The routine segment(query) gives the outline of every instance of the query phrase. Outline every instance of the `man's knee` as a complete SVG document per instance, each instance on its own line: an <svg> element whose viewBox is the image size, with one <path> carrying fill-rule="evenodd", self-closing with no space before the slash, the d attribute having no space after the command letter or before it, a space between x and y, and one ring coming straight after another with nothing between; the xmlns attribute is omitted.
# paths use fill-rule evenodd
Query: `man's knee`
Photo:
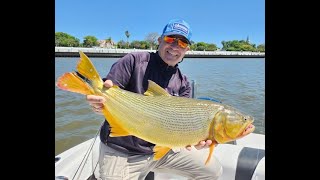
<svg viewBox="0 0 320 180"><path fill-rule="evenodd" d="M219 178L222 174L223 173L223 169L221 165L220 168L216 170L216 171L211 174L213 176L209 177L213 180L215 180L219 179Z"/></svg>
<svg viewBox="0 0 320 180"><path fill-rule="evenodd" d="M206 166L203 172L201 173L203 177L203 179L207 179L216 180L221 176L223 172L223 168L219 162L215 162L217 163L213 166L212 165L210 166Z"/></svg>

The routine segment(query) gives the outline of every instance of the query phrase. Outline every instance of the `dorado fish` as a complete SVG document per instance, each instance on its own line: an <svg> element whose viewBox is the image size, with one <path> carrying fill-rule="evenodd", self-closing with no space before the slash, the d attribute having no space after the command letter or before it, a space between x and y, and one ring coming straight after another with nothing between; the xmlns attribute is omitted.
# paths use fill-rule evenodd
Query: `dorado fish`
<svg viewBox="0 0 320 180"><path fill-rule="evenodd" d="M183 97L172 96L161 87L151 80L148 81L148 90L143 94L135 93L122 89L115 85L109 88L104 87L102 79L89 58L84 53L80 51L80 59L77 65L77 72L68 72L59 77L56 84L60 89L86 95L98 95L103 96L106 100L102 112L111 127L110 134L111 137L127 136L132 135L154 144L154 161L162 158L170 149L183 148L189 145L195 145L204 140L212 140L212 142L223 143L229 142L245 136L254 131L253 118L228 105L207 100L203 100ZM212 143L205 164L209 162L216 143Z"/></svg>

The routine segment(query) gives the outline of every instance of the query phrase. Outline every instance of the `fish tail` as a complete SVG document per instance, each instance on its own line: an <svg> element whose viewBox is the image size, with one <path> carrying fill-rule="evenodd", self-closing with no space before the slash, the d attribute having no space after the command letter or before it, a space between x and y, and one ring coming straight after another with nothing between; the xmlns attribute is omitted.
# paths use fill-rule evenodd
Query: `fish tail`
<svg viewBox="0 0 320 180"><path fill-rule="evenodd" d="M81 51L79 51L80 55L80 59L77 65L77 71L91 82L92 86L96 88L101 90L103 87L103 82L99 74L89 58Z"/></svg>
<svg viewBox="0 0 320 180"><path fill-rule="evenodd" d="M87 83L75 73L71 72L63 74L61 77L58 78L56 86L63 90L69 91L86 95L90 94L94 94L94 89Z"/></svg>

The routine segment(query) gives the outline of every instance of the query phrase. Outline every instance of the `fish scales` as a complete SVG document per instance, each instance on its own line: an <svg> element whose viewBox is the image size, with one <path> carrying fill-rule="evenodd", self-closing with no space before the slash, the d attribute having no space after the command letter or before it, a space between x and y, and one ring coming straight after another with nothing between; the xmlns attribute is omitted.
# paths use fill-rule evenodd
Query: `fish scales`
<svg viewBox="0 0 320 180"><path fill-rule="evenodd" d="M156 142L161 145L178 146L184 146L187 142L192 143L198 142L201 139L207 138L209 131L209 127L215 113L212 108L215 107L213 103L209 101L205 103L199 100L190 101L190 99L180 97L166 96L148 97L125 91L119 88L115 89L111 89L107 90L107 99L108 103L106 105L110 112L117 112L112 115L122 122L129 132L135 132L136 135L153 142ZM157 132L152 135L152 134L155 130Z"/></svg>

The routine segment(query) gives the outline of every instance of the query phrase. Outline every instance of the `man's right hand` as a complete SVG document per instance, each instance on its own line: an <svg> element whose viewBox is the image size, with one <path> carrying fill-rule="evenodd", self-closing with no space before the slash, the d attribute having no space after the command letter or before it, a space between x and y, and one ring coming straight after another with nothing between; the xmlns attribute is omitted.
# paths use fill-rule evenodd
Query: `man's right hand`
<svg viewBox="0 0 320 180"><path fill-rule="evenodd" d="M104 104L103 103L107 100L104 97L96 95L87 95L86 98L87 101L92 108L94 112L98 113L96 114L101 114L102 116L102 110L104 106ZM109 88L113 86L113 82L111 80L107 80L104 82L104 86L107 88Z"/></svg>

